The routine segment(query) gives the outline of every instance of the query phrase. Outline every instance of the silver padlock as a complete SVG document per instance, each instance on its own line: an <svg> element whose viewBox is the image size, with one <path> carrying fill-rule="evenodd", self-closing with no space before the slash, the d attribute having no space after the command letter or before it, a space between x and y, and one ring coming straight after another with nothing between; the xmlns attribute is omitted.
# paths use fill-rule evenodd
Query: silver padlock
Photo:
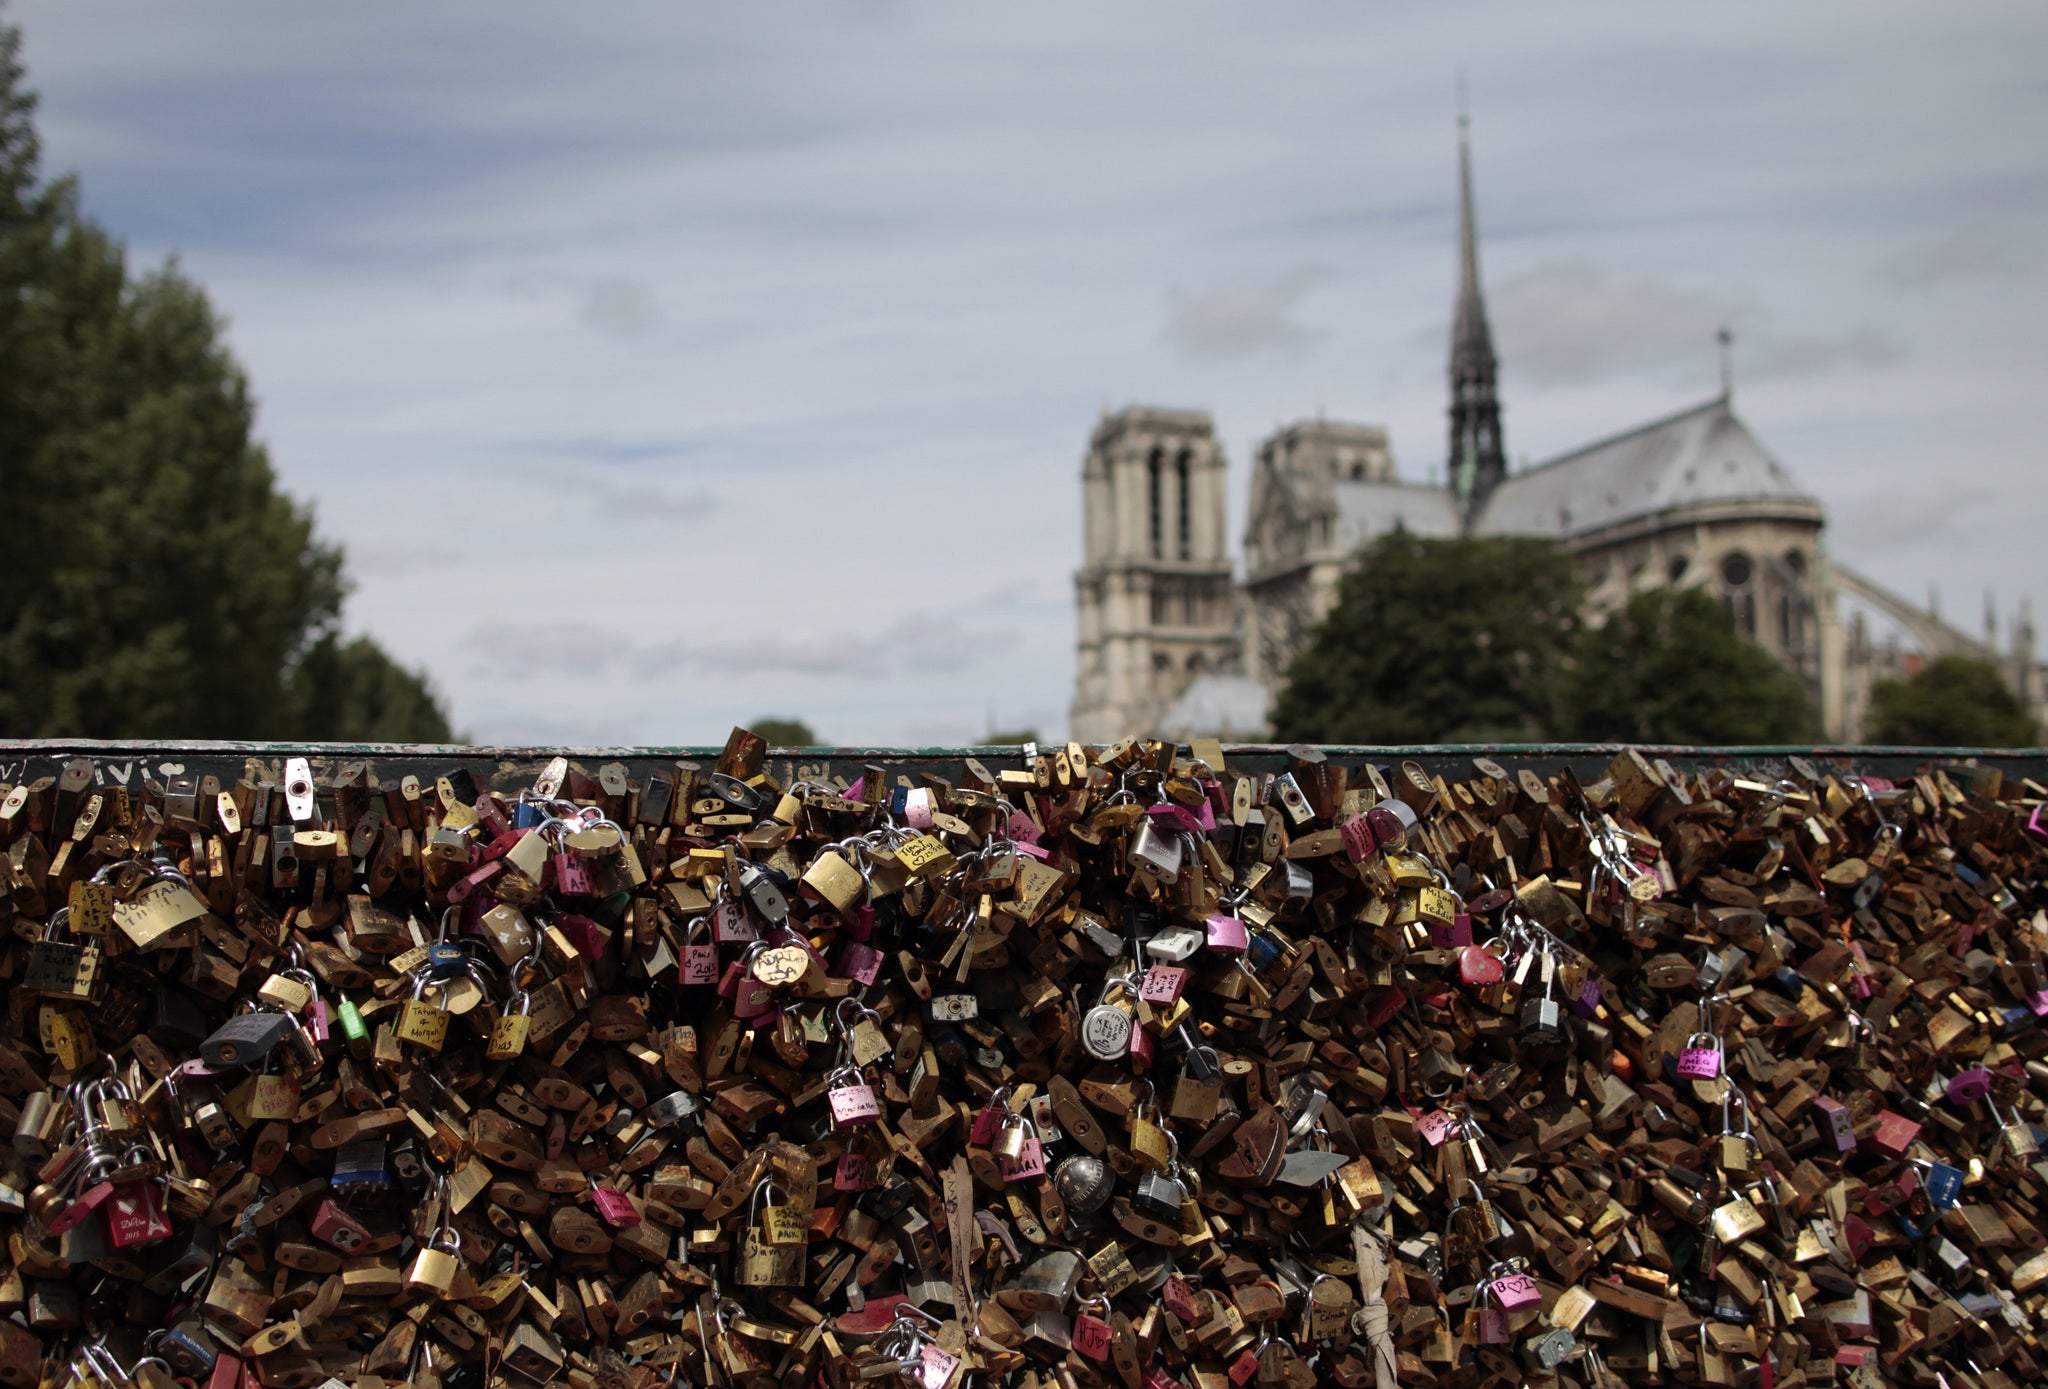
<svg viewBox="0 0 2048 1389"><path fill-rule="evenodd" d="M1150 818L1141 823L1129 846L1128 855L1131 862L1141 873L1165 886L1177 882L1181 870L1182 850L1179 838L1160 833Z"/></svg>

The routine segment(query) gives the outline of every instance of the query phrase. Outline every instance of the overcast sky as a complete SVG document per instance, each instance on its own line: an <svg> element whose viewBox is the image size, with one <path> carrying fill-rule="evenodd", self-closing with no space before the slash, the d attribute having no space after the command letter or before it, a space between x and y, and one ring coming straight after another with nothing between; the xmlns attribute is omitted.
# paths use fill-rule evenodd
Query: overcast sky
<svg viewBox="0 0 2048 1389"><path fill-rule="evenodd" d="M1365 6L1356 4L737 5L476 3L307 5L15 0L51 167L81 174L86 205L149 263L175 252L228 317L278 474L350 556L349 624L431 671L462 729L487 742L718 743L731 723L774 712L806 717L827 740L914 744L975 740L996 725L1063 732L1072 678L1081 453L1098 411L1138 401L1211 410L1233 465L1231 534L1241 533L1251 446L1276 424L1316 412L1389 425L1404 476L1440 475L1454 271L1456 75L1469 84L1484 274L1496 328L1510 457L1534 461L1713 394L1716 325L1735 328L1737 409L1827 507L1835 555L1978 630L1985 597L2048 599L2041 406L2048 322L2048 10L2038 5Z"/></svg>

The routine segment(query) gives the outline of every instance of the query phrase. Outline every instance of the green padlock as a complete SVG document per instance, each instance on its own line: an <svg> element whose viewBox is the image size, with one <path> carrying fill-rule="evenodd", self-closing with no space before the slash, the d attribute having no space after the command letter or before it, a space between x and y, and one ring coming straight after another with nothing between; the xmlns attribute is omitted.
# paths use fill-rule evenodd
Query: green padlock
<svg viewBox="0 0 2048 1389"><path fill-rule="evenodd" d="M371 1038L364 1020L356 1004L344 997L338 1006L338 1019L349 1050L358 1060L367 1057L371 1049Z"/></svg>

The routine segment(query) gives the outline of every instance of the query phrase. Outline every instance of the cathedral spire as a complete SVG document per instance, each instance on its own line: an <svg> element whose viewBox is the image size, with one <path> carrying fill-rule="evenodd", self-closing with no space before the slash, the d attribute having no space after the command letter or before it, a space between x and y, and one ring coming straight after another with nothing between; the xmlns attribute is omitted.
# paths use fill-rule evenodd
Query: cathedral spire
<svg viewBox="0 0 2048 1389"><path fill-rule="evenodd" d="M1468 529L1492 490L1506 477L1497 392L1497 362L1491 342L1480 282L1471 170L1468 120L1461 103L1459 118L1460 244L1459 284L1449 367L1451 391L1449 472Z"/></svg>

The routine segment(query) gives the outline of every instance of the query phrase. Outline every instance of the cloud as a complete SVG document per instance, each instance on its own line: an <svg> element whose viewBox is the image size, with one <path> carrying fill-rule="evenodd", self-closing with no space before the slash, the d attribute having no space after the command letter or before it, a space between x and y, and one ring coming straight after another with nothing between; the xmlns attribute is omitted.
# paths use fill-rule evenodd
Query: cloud
<svg viewBox="0 0 2048 1389"><path fill-rule="evenodd" d="M2009 278L2030 273L2040 262L2034 247L2007 229L1979 224L1959 228L1940 236L1919 241L1884 259L1877 268L1878 279L1888 287L1905 290L1927 289L1952 280L1974 278Z"/></svg>
<svg viewBox="0 0 2048 1389"><path fill-rule="evenodd" d="M615 632L583 624L543 622L527 625L512 623L491 623L473 630L464 643L475 668L511 673L523 670L538 670L562 674L604 674L626 657L632 643Z"/></svg>
<svg viewBox="0 0 2048 1389"><path fill-rule="evenodd" d="M965 671L1016 642L1017 633L1006 626L925 611L905 616L878 631L865 634L841 631L775 633L695 645L674 639L644 649L632 658L633 673L643 678L653 678L688 670L706 675L779 674L878 678L892 673L943 674Z"/></svg>
<svg viewBox="0 0 2048 1389"><path fill-rule="evenodd" d="M1328 265L1312 264L1296 267L1269 281L1232 287L1197 296L1171 291L1164 339L1184 358L1194 361L1225 361L1266 352L1296 358L1327 335L1327 331L1299 323L1292 315L1307 292L1335 277Z"/></svg>
<svg viewBox="0 0 2048 1389"><path fill-rule="evenodd" d="M518 464L490 469L493 478L509 477L556 496L556 514L573 506L610 522L701 522L709 519L721 508L718 497L702 490L678 495L659 486L641 470L603 465L557 468L534 464Z"/></svg>
<svg viewBox="0 0 2048 1389"><path fill-rule="evenodd" d="M652 287L642 280L620 277L608 277L581 286L579 313L582 322L602 334L623 341L632 341L646 337L662 323L662 312Z"/></svg>
<svg viewBox="0 0 2048 1389"><path fill-rule="evenodd" d="M1682 368L1696 368L1714 361L1717 334L1724 326L1734 331L1737 375L1745 380L1812 375L1845 366L1877 366L1901 360L1904 352L1879 331L1862 327L1834 337L1781 333L1771 326L1771 315L1756 306L1683 289L1657 279L1604 270L1581 262L1547 265L1509 279L1488 296L1502 355L1517 378L1540 385L1575 386Z"/></svg>

